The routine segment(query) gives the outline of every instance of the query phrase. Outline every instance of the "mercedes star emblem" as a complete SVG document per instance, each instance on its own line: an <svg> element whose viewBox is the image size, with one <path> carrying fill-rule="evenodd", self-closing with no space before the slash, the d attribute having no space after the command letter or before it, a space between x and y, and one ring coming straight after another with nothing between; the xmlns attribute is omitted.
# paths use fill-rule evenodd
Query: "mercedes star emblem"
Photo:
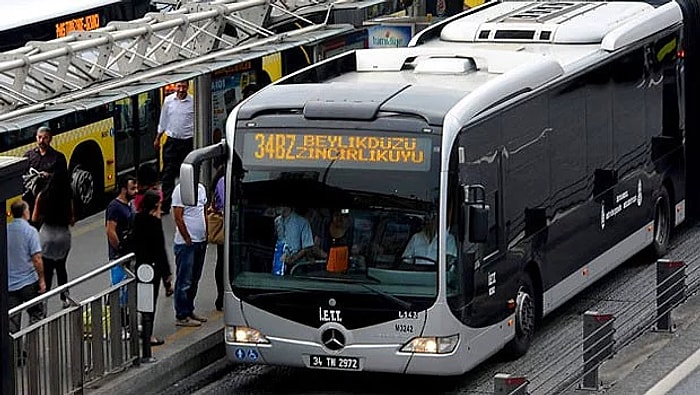
<svg viewBox="0 0 700 395"><path fill-rule="evenodd" d="M331 328L326 330L322 333L321 340L324 346L329 349L334 351L342 349L345 345L345 338L341 331L335 328Z"/></svg>

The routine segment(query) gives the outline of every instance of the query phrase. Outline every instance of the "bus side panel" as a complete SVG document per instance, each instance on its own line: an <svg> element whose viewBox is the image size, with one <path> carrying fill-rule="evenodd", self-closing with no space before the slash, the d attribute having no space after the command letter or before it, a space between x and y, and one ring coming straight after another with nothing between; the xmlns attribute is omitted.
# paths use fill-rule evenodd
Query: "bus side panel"
<svg viewBox="0 0 700 395"><path fill-rule="evenodd" d="M700 155L700 112L696 110L700 105L700 75L697 71L700 67L700 0L676 0L682 9L684 20L683 33L684 67L687 72L682 83L683 87L685 112L685 146L687 162L687 179L692 181L687 182L686 191L688 198L688 214L697 218L700 213L700 181Z"/></svg>

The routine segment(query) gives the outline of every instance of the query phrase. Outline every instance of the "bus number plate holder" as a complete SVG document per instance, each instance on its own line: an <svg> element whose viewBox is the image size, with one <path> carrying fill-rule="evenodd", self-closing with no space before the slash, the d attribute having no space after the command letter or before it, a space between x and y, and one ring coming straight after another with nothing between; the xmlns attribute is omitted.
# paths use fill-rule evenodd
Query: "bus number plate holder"
<svg viewBox="0 0 700 395"><path fill-rule="evenodd" d="M360 360L356 357L347 357L323 355L310 355L309 367L314 368L333 369L344 370L360 370Z"/></svg>

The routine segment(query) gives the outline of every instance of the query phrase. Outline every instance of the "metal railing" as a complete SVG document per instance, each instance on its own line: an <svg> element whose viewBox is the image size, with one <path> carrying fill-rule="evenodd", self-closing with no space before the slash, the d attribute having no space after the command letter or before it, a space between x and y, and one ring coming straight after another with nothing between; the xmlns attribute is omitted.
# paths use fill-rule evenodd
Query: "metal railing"
<svg viewBox="0 0 700 395"><path fill-rule="evenodd" d="M606 313L588 311L582 315L582 336L571 340L565 348L561 349L558 356L550 360L531 375L499 373L494 378L494 393L518 394L523 393L541 394L546 393L565 393L577 389L600 391L606 384L600 378L598 370L607 360L614 357L616 352L630 344L647 331L672 332L676 329L670 314L691 295L700 290L700 266L697 266L697 258L692 261L659 259L656 263L655 276L644 276L645 290L634 295L636 302L627 304L623 307ZM520 381L528 382L523 388ZM528 389L527 384L533 384Z"/></svg>
<svg viewBox="0 0 700 395"><path fill-rule="evenodd" d="M73 294L79 286L98 281L108 281L108 272L118 264L125 268L126 278L116 284L108 285L100 291L78 302L73 295L67 296L70 306L49 314L42 320L29 325L10 335L12 342L12 380L15 394L81 394L86 386L94 383L112 373L118 372L139 361L139 345L136 306L136 283L133 273L128 269L133 263L133 254L128 254L51 291L8 311L11 318L38 305L46 311L61 293L69 291Z"/></svg>

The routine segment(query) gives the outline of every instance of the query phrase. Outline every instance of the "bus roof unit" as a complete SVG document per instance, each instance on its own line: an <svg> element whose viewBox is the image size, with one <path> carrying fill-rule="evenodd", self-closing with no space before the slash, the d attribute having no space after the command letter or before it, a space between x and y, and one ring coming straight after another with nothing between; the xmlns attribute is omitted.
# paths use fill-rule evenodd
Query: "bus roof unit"
<svg viewBox="0 0 700 395"><path fill-rule="evenodd" d="M422 117L430 124L441 124L452 107L459 107L462 121L467 120L496 105L537 89L552 81L588 69L631 43L682 22L682 15L675 1L658 7L639 2L504 2L469 11L447 23L430 26L421 33L433 37L422 41L417 36L408 48L369 49L339 56L284 79L279 86L268 93L276 99L258 98L242 108L238 118L254 117L256 112L278 109L302 108L307 100L338 100L348 105L341 97L362 87L368 93L352 96L354 101L364 100L373 90L369 87L393 85L395 94L385 97L376 96L370 99L376 108L375 115L386 111ZM293 84L312 82L331 83L331 86L307 86L302 94ZM327 92L335 92L330 98ZM322 113L314 112L316 118Z"/></svg>

